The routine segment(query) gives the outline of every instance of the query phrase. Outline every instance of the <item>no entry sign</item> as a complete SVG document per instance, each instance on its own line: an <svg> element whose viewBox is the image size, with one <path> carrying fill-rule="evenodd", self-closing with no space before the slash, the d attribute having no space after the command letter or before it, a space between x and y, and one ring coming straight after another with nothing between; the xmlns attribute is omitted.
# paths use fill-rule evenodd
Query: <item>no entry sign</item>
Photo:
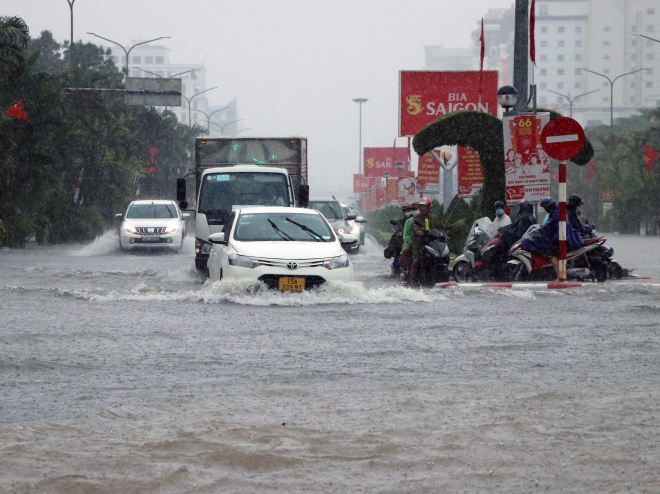
<svg viewBox="0 0 660 494"><path fill-rule="evenodd" d="M578 122L570 118L561 117L551 120L543 129L541 136L541 144L546 154L555 159L560 160L568 160L573 158L579 154L583 147L585 142L585 137L583 129Z"/></svg>

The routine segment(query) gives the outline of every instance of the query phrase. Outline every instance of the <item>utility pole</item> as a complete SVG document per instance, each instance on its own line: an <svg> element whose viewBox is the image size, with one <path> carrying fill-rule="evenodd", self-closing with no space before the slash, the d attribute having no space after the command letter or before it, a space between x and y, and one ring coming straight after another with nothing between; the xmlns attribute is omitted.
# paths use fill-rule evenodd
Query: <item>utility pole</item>
<svg viewBox="0 0 660 494"><path fill-rule="evenodd" d="M358 173L362 175L362 141L361 143L362 135L362 104L367 102L369 100L366 98L356 98L352 100L359 104L359 168Z"/></svg>
<svg viewBox="0 0 660 494"><path fill-rule="evenodd" d="M529 49L529 0L516 0L515 5L514 57L514 65L513 86L518 90L518 100L512 111L519 113L527 111L528 93L528 71Z"/></svg>

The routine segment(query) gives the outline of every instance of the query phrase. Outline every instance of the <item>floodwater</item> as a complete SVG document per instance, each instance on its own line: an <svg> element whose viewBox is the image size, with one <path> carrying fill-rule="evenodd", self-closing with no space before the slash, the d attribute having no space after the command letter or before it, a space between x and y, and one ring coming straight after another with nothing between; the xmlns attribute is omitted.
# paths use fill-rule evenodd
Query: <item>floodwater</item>
<svg viewBox="0 0 660 494"><path fill-rule="evenodd" d="M621 264L653 279L624 284L609 282L566 291L477 289L409 290L384 277L389 269L379 247L371 243L354 259L357 282L298 294L252 291L249 286L227 281L209 284L194 271L191 238L181 254L140 255L117 252L117 238L108 233L91 244L0 252L0 493L363 492L580 492L660 492L660 287L651 286L660 280L660 238L613 236L609 239Z"/></svg>

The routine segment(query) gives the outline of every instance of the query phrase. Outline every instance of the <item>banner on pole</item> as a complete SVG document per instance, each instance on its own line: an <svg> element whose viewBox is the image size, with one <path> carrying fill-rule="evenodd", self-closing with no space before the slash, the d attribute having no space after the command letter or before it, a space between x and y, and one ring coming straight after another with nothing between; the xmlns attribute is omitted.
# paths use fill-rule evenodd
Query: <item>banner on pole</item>
<svg viewBox="0 0 660 494"><path fill-rule="evenodd" d="M408 148L368 148L364 147L364 177L383 178L395 177L407 174L409 170L408 155Z"/></svg>
<svg viewBox="0 0 660 494"><path fill-rule="evenodd" d="M439 194L440 166L439 164L429 152L419 157L417 180L417 190L426 194Z"/></svg>
<svg viewBox="0 0 660 494"><path fill-rule="evenodd" d="M470 198L479 192L483 186L484 178L483 168L480 161L480 157L478 152L468 147L458 146L458 195L462 198Z"/></svg>
<svg viewBox="0 0 660 494"><path fill-rule="evenodd" d="M549 158L543 150L541 142L541 132L550 119L549 113L541 113L534 115L505 116L503 119L506 185L506 200L508 205L515 204L525 199L533 203L540 203L543 198L550 197L550 163Z"/></svg>
<svg viewBox="0 0 660 494"><path fill-rule="evenodd" d="M416 134L424 127L443 115L462 110L481 111L497 116L498 108L496 97L498 86L498 71L400 71L399 96L399 136L411 136Z"/></svg>

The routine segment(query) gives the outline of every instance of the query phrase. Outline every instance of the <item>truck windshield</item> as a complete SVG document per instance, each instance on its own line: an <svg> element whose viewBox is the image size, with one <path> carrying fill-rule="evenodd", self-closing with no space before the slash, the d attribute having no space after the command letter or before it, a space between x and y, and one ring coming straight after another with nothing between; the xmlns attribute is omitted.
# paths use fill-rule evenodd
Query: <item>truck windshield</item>
<svg viewBox="0 0 660 494"><path fill-rule="evenodd" d="M318 211L325 216L326 219L330 221L343 219L343 215L340 207L338 202L334 201L310 201L309 208L314 209Z"/></svg>
<svg viewBox="0 0 660 494"><path fill-rule="evenodd" d="M170 218L178 218L176 207L172 204L133 204L129 209L125 218L138 219Z"/></svg>
<svg viewBox="0 0 660 494"><path fill-rule="evenodd" d="M234 234L235 239L241 241L302 241L307 242L330 241L334 239L333 233L321 216L315 214L293 213L260 213L252 214L248 213L240 215ZM300 227L299 225L304 225L308 230Z"/></svg>
<svg viewBox="0 0 660 494"><path fill-rule="evenodd" d="M210 173L205 175L202 182L199 201L199 213L211 213L228 212L242 207L258 205L281 206L290 206L286 175L279 173L228 172L230 173Z"/></svg>

